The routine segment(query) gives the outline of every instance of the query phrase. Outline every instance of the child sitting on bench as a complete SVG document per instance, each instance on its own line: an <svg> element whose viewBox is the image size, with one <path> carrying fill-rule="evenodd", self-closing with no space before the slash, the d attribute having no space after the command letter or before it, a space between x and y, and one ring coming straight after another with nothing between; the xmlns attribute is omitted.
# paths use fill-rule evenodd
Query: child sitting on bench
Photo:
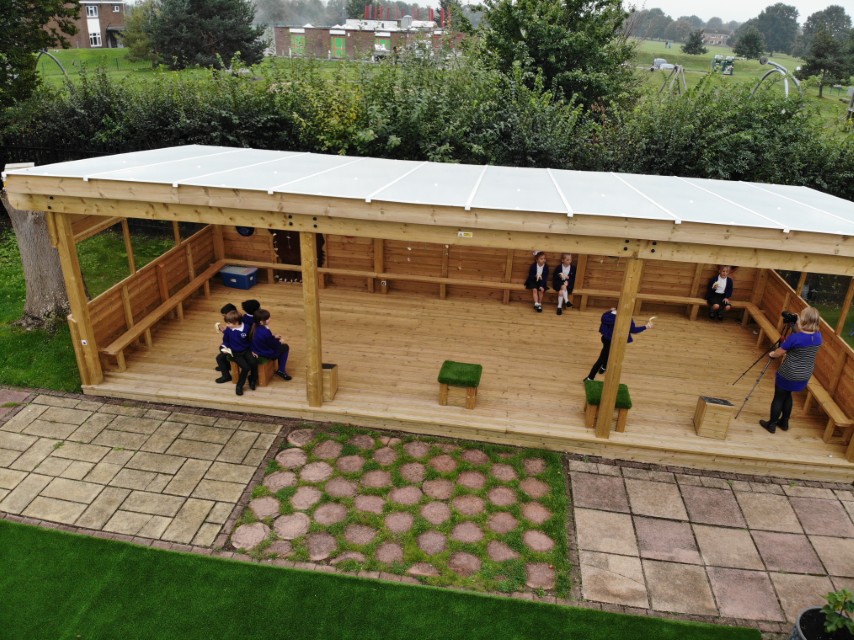
<svg viewBox="0 0 854 640"><path fill-rule="evenodd" d="M217 357L217 363L223 375L215 381L219 383L224 383L232 380L229 368L229 355L236 362L239 368L239 375L236 385L236 395L243 395L243 387L248 375L250 389L255 390L258 378L257 361L251 350L251 340L249 334L249 330L237 310L230 310L224 317L226 327L223 333L223 341L220 353Z"/></svg>
<svg viewBox="0 0 854 640"><path fill-rule="evenodd" d="M269 360L277 360L278 366L275 374L286 381L293 379L285 370L289 352L289 345L282 342L282 335L274 335L269 328L270 312L264 309L258 309L254 315L254 322L251 332L251 350L255 356L263 357Z"/></svg>

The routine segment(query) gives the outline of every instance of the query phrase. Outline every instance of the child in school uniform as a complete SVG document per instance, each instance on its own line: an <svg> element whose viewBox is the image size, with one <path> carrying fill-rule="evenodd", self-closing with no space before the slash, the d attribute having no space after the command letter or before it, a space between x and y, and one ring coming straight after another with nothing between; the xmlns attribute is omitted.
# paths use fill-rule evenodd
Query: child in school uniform
<svg viewBox="0 0 854 640"><path fill-rule="evenodd" d="M282 336L273 334L269 327L270 317L270 312L264 309L258 309L254 315L254 322L251 333L251 351L257 356L277 361L278 366L275 374L287 382L293 378L285 370L289 352L289 344L282 342Z"/></svg>
<svg viewBox="0 0 854 640"><path fill-rule="evenodd" d="M543 296L547 288L549 270L546 261L546 254L542 251L535 252L535 262L530 266L527 278L525 284L525 288L532 291L533 304L536 312L542 312L542 304Z"/></svg>
<svg viewBox="0 0 854 640"><path fill-rule="evenodd" d="M243 387L248 377L250 390L256 389L258 376L257 361L251 352L251 341L248 328L237 310L231 310L225 316L225 328L223 332L223 341L220 354L216 358L221 372L227 372L215 381L220 384L231 381L228 357L230 355L239 366L239 375L235 390L237 395L243 395Z"/></svg>
<svg viewBox="0 0 854 640"><path fill-rule="evenodd" d="M222 342L217 352L217 364L215 368L218 371L224 376L230 380L231 378L227 359L221 360L222 350ZM225 329L225 317L228 312L237 310L234 304L228 303L221 308L220 312L223 317L223 322L215 322L215 328L221 335ZM227 368L221 369L221 362L225 362Z"/></svg>
<svg viewBox="0 0 854 640"><path fill-rule="evenodd" d="M573 256L569 253L563 253L561 256L561 263L555 270L553 277L553 287L557 292L557 315L562 315L564 306L567 309L574 307L569 298L574 288L576 271L571 262Z"/></svg>

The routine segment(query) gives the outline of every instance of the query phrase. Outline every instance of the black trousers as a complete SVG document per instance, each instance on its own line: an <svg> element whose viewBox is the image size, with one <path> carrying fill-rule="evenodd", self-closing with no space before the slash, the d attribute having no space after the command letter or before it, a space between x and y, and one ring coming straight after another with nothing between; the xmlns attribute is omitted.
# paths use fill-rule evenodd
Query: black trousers
<svg viewBox="0 0 854 640"><path fill-rule="evenodd" d="M770 423L775 426L779 425L783 427L788 427L789 421L793 406L792 392L780 388L775 385L775 391L771 406L770 415Z"/></svg>
<svg viewBox="0 0 854 640"><path fill-rule="evenodd" d="M601 337L602 345L603 345L598 358L596 362L593 366L588 376L592 381L598 373L601 367L606 367L611 347L611 341Z"/></svg>
<svg viewBox="0 0 854 640"><path fill-rule="evenodd" d="M257 360L249 349L242 352L235 353L230 357L238 364L239 372L237 386L243 388L248 376L251 384L257 384L258 374ZM221 352L216 356L217 365L224 376L230 376L230 361L229 356L225 353Z"/></svg>

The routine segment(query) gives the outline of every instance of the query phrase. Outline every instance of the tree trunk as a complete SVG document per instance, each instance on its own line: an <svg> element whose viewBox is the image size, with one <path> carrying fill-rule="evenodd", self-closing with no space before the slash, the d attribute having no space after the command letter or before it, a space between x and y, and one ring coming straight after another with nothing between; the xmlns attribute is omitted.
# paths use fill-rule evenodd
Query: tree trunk
<svg viewBox="0 0 854 640"><path fill-rule="evenodd" d="M26 288L26 298L22 317L13 324L27 329L42 328L53 330L64 321L69 311L69 302L57 250L51 245L47 225L46 214L42 212L18 210L11 206L4 192L0 198L8 213L16 236L21 258Z"/></svg>

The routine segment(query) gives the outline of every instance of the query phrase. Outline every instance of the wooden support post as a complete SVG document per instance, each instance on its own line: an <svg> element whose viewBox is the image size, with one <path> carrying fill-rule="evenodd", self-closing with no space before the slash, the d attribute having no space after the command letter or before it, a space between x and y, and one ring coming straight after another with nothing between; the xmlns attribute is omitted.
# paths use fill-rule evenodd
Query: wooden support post
<svg viewBox="0 0 854 640"><path fill-rule="evenodd" d="M585 253L578 256L576 267L576 271L575 286L584 289L584 280L586 276L586 272L588 257Z"/></svg>
<svg viewBox="0 0 854 640"><path fill-rule="evenodd" d="M81 377L81 384L86 385L91 384L88 369L85 363L85 357L81 345L80 333L78 328L78 324L70 313L67 317L75 358Z"/></svg>
<svg viewBox="0 0 854 640"><path fill-rule="evenodd" d="M316 407L322 406L323 385L322 364L321 325L319 303L316 240L316 234L309 232L300 232L302 272L302 285L304 304L306 331L307 364L306 381L306 393L309 406Z"/></svg>
<svg viewBox="0 0 854 640"><path fill-rule="evenodd" d="M442 254L441 273L441 277L446 278L448 277L449 256L449 245L443 245ZM439 285L439 298L444 300L447 296L447 286L444 282Z"/></svg>
<svg viewBox="0 0 854 640"><path fill-rule="evenodd" d="M225 249L222 225L212 225L212 234L214 255L217 261L225 259Z"/></svg>
<svg viewBox="0 0 854 640"><path fill-rule="evenodd" d="M781 311L785 311L788 307L791 300L791 292L787 290L782 303ZM784 323L781 313L778 317L775 327L778 333L781 332Z"/></svg>
<svg viewBox="0 0 854 640"><path fill-rule="evenodd" d="M835 334L840 336L844 329L847 316L854 298L854 278L853 276L850 282L848 290L844 299L840 313L839 320L835 328Z"/></svg>
<svg viewBox="0 0 854 640"><path fill-rule="evenodd" d="M514 258L514 249L508 249L506 259L504 277L503 282L510 283L512 279L512 275ZM508 304L510 300L510 289L505 289L503 293L502 300L502 304Z"/></svg>
<svg viewBox="0 0 854 640"><path fill-rule="evenodd" d="M802 298L802 292L805 285L808 274L806 271L800 273L799 280L795 289L795 292L797 296Z"/></svg>
<svg viewBox="0 0 854 640"><path fill-rule="evenodd" d="M384 240L381 238L374 238L373 243L374 273L382 273L385 271L384 264ZM388 294L388 285L387 281L380 281L380 292L384 294Z"/></svg>
<svg viewBox="0 0 854 640"><path fill-rule="evenodd" d="M699 263L695 265L695 270L690 291L689 292L689 297L705 297L705 290L700 291L701 279L703 268L702 264ZM692 321L696 320L699 308L696 304L690 307L690 314L689 316Z"/></svg>
<svg viewBox="0 0 854 640"><path fill-rule="evenodd" d="M130 275L136 273L135 259L131 239L128 222L127 218L123 218L121 221L122 233L128 261L129 271Z"/></svg>
<svg viewBox="0 0 854 640"><path fill-rule="evenodd" d="M180 230L180 225L178 221L173 221L172 224L173 235L176 246L180 245L182 241Z"/></svg>
<svg viewBox="0 0 854 640"><path fill-rule="evenodd" d="M54 212L48 213L48 217L55 217L55 226L57 231L58 251L72 314L77 323L79 348L82 352L86 370L81 372L81 379L89 380L88 384L100 384L103 380L103 374L92 324L82 275L75 244L71 220L73 214Z"/></svg>
<svg viewBox="0 0 854 640"><path fill-rule="evenodd" d="M624 279L618 304L616 320L612 336L611 348L596 422L595 433L596 437L608 439L610 433L611 421L614 413L616 400L620 382L621 371L632 319L632 314L636 301L644 263L642 259L636 258L627 258Z"/></svg>

